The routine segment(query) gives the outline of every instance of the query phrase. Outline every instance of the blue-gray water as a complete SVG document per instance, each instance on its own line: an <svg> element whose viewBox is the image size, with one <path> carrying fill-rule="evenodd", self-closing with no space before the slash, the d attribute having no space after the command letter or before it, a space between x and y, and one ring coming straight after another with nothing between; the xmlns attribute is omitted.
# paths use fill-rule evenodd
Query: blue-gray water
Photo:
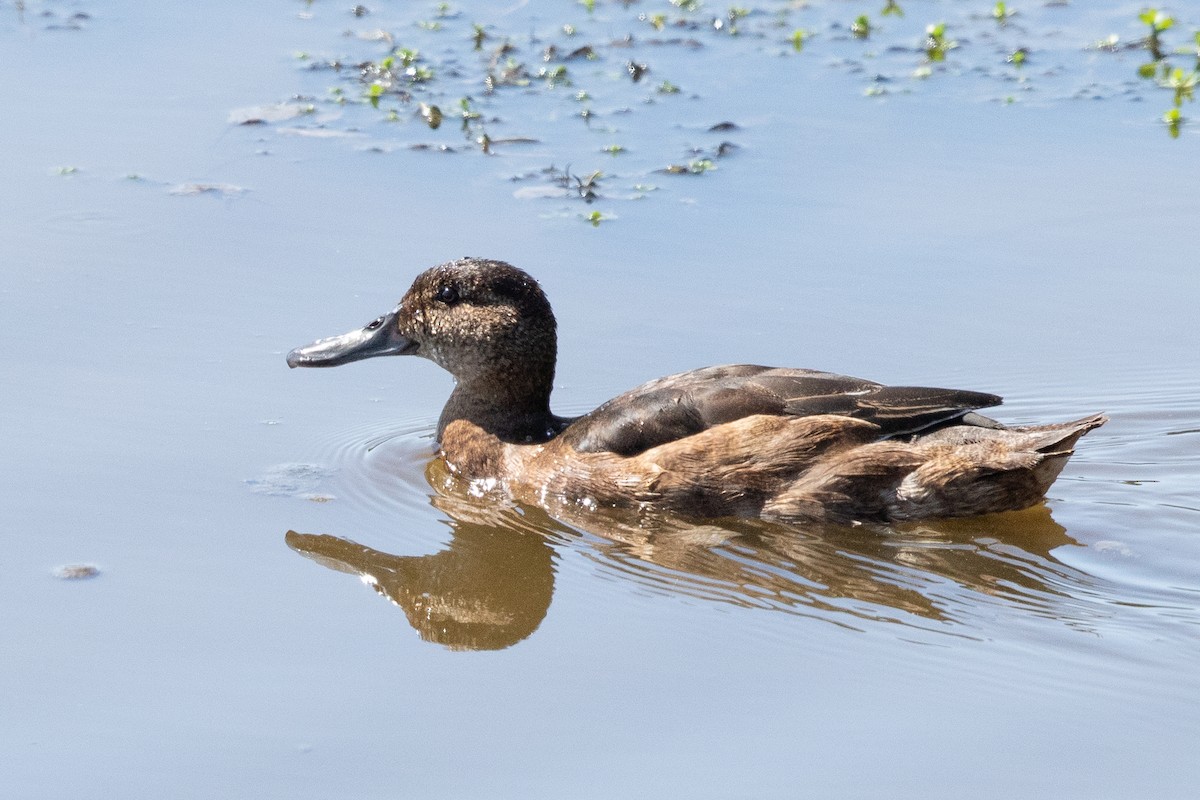
<svg viewBox="0 0 1200 800"><path fill-rule="evenodd" d="M959 73L907 80L920 55L839 40L828 19L878 10L831 3L760 41L693 31L703 48L642 43L569 68L594 99L593 130L574 119L578 101L537 88L487 99L491 135L538 138L484 157L457 133L353 104L267 125L235 125L245 110L358 85L297 58L379 58L388 48L341 33L393 29L471 70L470 21L514 34L526 60L568 20L590 41L619 39L633 23L619 7L534 3L498 10L467 3L441 33L412 26L437 12L381 5L361 20L336 3L170 5L29 3L0 6L0 69L7 98L0 165L0 315L5 327L2 604L7 622L0 672L0 794L9 797L1038 797L1190 797L1200 776L1200 641L1200 363L1192 195L1200 179L1195 130L1172 141L1158 120L1170 97L1135 85L1139 54L1084 51L1108 33L1137 36L1136 11L1026 9L1030 40L1046 62L1023 94L984 69L984 23L960 34ZM642 531L599 519L564 520L437 491L429 437L451 381L428 361L373 361L328 371L287 371L288 348L362 324L391 307L419 270L464 253L507 259L539 277L561 320L556 409L576 413L651 377L706 364L742 361L829 369L895 383L947 385L1005 394L1002 420L1048 422L1105 410L1113 420L1085 439L1042 510L1005 519L841 537L747 525ZM574 174L607 171L596 204L524 191L545 182L510 178L569 163ZM739 147L703 176L655 173L725 139ZM481 622L470 636L420 627L441 605ZM903 3L912 29L966 4ZM627 58L648 62L654 82L643 91L623 76ZM71 581L53 573L65 564L94 564L99 576ZM796 25L819 31L797 56L785 38ZM886 96L863 96L877 72L891 77ZM411 151L408 144L445 141L456 153ZM669 78L683 93L658 97L652 87ZM464 90L444 73L449 101Z"/></svg>

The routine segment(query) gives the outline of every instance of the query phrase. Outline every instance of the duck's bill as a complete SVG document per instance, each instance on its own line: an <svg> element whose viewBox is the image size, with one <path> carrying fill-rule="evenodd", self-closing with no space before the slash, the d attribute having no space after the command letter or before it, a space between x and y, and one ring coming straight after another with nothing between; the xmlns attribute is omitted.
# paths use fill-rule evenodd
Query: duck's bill
<svg viewBox="0 0 1200 800"><path fill-rule="evenodd" d="M380 356L413 354L417 348L417 344L397 332L396 312L394 311L375 320L363 328L337 336L321 339L308 345L292 350L287 357L288 367L331 367L364 359Z"/></svg>

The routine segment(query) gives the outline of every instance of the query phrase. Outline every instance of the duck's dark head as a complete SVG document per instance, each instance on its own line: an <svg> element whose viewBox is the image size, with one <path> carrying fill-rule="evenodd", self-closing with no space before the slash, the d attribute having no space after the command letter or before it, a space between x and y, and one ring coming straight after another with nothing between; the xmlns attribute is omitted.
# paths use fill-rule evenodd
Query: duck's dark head
<svg viewBox="0 0 1200 800"><path fill-rule="evenodd" d="M477 258L464 258L436 266L419 275L394 310L359 329L293 350L286 359L290 367L328 367L382 355L419 355L434 361L455 376L458 386L447 412L455 405L476 410L483 407L504 408L511 414L547 413L556 357L556 324L550 305L537 282L526 273L504 262Z"/></svg>

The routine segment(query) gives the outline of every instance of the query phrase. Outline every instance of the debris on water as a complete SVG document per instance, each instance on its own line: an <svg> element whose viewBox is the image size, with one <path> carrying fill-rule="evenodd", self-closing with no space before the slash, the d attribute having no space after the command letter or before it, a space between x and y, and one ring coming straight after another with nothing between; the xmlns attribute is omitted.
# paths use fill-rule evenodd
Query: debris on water
<svg viewBox="0 0 1200 800"><path fill-rule="evenodd" d="M169 190L169 194L177 196L188 196L211 195L225 197L239 196L249 190L242 187L230 184L218 183L188 183L174 186Z"/></svg>
<svg viewBox="0 0 1200 800"><path fill-rule="evenodd" d="M335 469L323 465L304 463L284 463L269 468L259 477L244 481L254 493L275 496L293 497L318 502L328 502L335 497L331 494L319 491L321 485L335 473Z"/></svg>
<svg viewBox="0 0 1200 800"><path fill-rule="evenodd" d="M73 564L63 565L55 569L53 572L54 577L63 580L84 580L96 577L100 574L100 570L96 565L81 563L79 564Z"/></svg>
<svg viewBox="0 0 1200 800"><path fill-rule="evenodd" d="M311 102L284 102L237 109L231 111L228 120L231 125L259 125L288 120L316 113L316 105Z"/></svg>

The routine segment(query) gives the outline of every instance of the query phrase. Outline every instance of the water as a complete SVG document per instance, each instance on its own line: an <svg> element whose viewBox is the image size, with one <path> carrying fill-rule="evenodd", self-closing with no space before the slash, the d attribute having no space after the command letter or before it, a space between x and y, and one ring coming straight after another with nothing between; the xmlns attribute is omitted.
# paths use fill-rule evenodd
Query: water
<svg viewBox="0 0 1200 800"><path fill-rule="evenodd" d="M1188 194L1200 178L1194 130L1172 141L1156 121L1164 96L1120 94L1139 59L1125 52L1106 62L1074 45L1103 37L1135 11L1061 17L1042 58L1089 60L1036 81L1035 98L1005 105L998 80L968 72L979 51L960 47L964 70L879 97L861 97L873 71L899 76L917 57L879 48L882 67L861 73L837 65L864 57L819 20L845 15L840 4L812 12L821 33L799 58L703 33L703 51L645 44L631 52L686 91L645 106L627 85L569 66L628 150L625 162L598 151L615 136L577 126L572 98L515 92L488 111L541 141L478 155L458 134L378 121L387 112L347 106L334 121L231 125L234 112L354 83L297 62L294 51L377 58L381 46L340 37L342 30L408 26L415 11L380 6L360 24L341 7L282 3L212 9L42 3L0 7L0 68L9 101L0 171L7 379L3 381L5 553L0 573L8 645L0 664L4 796L454 797L1191 796L1198 739L1200 379ZM419 270L463 253L507 259L540 278L561 320L556 411L575 414L651 377L712 363L747 361L828 369L890 382L957 386L1006 395L998 417L1015 423L1107 412L1113 421L1086 437L1044 508L998 518L864 531L789 530L761 524L641 527L591 514L560 518L446 489L429 439L450 379L423 360L372 361L327 371L287 371L282 355L293 346L364 323L391 307ZM542 179L509 180L570 159L572 173L612 168L597 202L515 196ZM463 17L546 38L566 19L589 24L582 9L541 4ZM653 170L727 138L739 147L704 176L667 176ZM413 152L405 144L446 135L458 153ZM629 23L603 6L597 24L616 39ZM947 6L905 4L911 27ZM222 194L172 194L193 183L240 187ZM55 577L68 564L99 569L85 581ZM594 69L619 75L625 57L606 56ZM469 66L469 40L442 45ZM345 137L287 133L316 123ZM593 208L611 217L594 228L583 219ZM79 30L55 27L83 10ZM1101 100L1071 99L1087 85Z"/></svg>

